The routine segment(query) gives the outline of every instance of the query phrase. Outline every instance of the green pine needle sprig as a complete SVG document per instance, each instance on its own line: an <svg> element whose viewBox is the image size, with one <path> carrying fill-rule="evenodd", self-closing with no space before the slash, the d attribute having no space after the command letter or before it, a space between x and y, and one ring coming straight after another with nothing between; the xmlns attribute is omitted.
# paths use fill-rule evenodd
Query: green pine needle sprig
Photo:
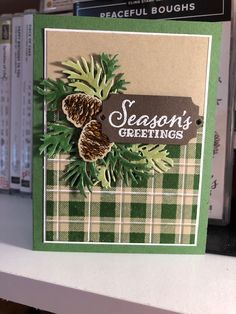
<svg viewBox="0 0 236 314"><path fill-rule="evenodd" d="M174 164L172 159L169 156L168 158L169 152L165 149L166 145L160 144L134 144L136 145L132 145L132 151L139 153L143 158L146 162L149 168L159 173L163 173L168 171L169 169L173 167Z"/></svg>
<svg viewBox="0 0 236 314"><path fill-rule="evenodd" d="M119 63L118 65L118 60L117 56L119 55L114 55L114 56L104 53L103 52L100 56L103 70L106 75L107 79L113 78L114 80L114 82L110 92L113 93L122 93L127 89L126 86L126 85L130 83L128 82L123 78L124 76L124 74L122 73L116 74L116 72L120 67Z"/></svg>
<svg viewBox="0 0 236 314"><path fill-rule="evenodd" d="M130 182L139 183L140 181L148 179L151 175L149 166L143 157L138 152L134 152L130 149L133 145L128 145L114 144L111 150L104 159L100 163L99 172L98 177L100 182L103 187L107 188L111 187L111 183L115 182L122 178L127 186Z"/></svg>
<svg viewBox="0 0 236 314"><path fill-rule="evenodd" d="M112 78L116 75L115 73L118 68L120 68L120 66L118 63L117 55L112 56L105 53L102 53L100 56L102 68L103 68L104 73L106 73L107 79L111 79Z"/></svg>
<svg viewBox="0 0 236 314"><path fill-rule="evenodd" d="M82 195L86 197L86 188L91 192L95 182L98 180L98 171L95 163L93 162L87 162L77 157L73 157L69 164L66 168L64 173L63 178L67 184L68 184L73 188L79 190Z"/></svg>
<svg viewBox="0 0 236 314"><path fill-rule="evenodd" d="M53 111L60 110L62 100L67 96L73 93L73 88L60 79L55 80L48 78L49 79L44 79L40 82L38 86L35 87L35 91L36 91L38 95L44 96L44 98L47 104L47 107L48 111Z"/></svg>
<svg viewBox="0 0 236 314"><path fill-rule="evenodd" d="M65 66L69 69L63 71L64 74L68 75L68 79L74 81L69 83L69 86L73 87L76 92L81 92L94 97L94 96L104 101L109 95L112 86L113 86L114 82L113 78L108 79L106 75L104 75L103 70L101 66L97 61L95 64L93 56L90 56L90 62L87 62L85 58L81 57L80 60L72 61L73 60L68 60L62 63Z"/></svg>
<svg viewBox="0 0 236 314"><path fill-rule="evenodd" d="M49 123L48 126L48 133L44 134L41 140L43 143L39 148L40 154L46 153L49 158L53 157L58 154L61 153L69 153L72 151L73 145L73 137L75 132L75 128L71 127L66 124L62 122L56 122L54 123Z"/></svg>

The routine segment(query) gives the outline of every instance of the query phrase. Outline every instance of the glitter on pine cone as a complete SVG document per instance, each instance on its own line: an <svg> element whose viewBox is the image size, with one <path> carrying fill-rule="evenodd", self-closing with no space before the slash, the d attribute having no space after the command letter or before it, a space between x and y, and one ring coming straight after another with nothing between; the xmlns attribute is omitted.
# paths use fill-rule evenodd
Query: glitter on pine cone
<svg viewBox="0 0 236 314"><path fill-rule="evenodd" d="M85 125L90 121L94 119L95 119L96 115L101 111L102 106L102 102L98 98L84 94L80 93L76 93L68 96L62 101L62 109L67 118L67 120L74 124L77 128L83 127Z"/></svg>
<svg viewBox="0 0 236 314"><path fill-rule="evenodd" d="M101 123L95 120L91 120L84 128L81 133L80 138L78 144L79 153L82 159L88 162L91 162L104 158L111 149L113 143L110 143L108 136L102 133L102 127Z"/></svg>

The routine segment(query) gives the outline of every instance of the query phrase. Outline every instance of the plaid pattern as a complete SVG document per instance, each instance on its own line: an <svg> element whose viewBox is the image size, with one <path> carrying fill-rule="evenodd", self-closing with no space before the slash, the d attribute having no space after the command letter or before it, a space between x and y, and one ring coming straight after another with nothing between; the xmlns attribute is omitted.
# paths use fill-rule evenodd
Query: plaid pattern
<svg viewBox="0 0 236 314"><path fill-rule="evenodd" d="M92 193L86 192L86 198L78 192L72 191L64 183L62 179L63 171L68 162L68 156L62 155L46 161L47 167L45 223L45 241L116 243L128 244L130 243L190 245L195 243L196 238L197 208L199 193L200 168L201 152L202 133L198 132L197 138L192 140L185 146L166 146L170 156L174 161L174 167L164 174L155 173L154 177L138 185L127 187L120 182L114 187L107 190L95 186Z"/></svg>
<svg viewBox="0 0 236 314"><path fill-rule="evenodd" d="M47 160L47 169L45 221L45 241L85 242L130 244L130 243L191 245L195 243L196 238L197 208L199 193L199 186L201 153L202 133L199 131L196 139L191 140L187 146L168 146L169 155L174 161L174 167L164 174L155 173L154 177L138 185L124 186L119 181L116 186L107 190L95 186L92 193L86 192L86 198L78 192L70 191L61 178L65 167L68 163L67 156L57 156L56 158Z"/></svg>

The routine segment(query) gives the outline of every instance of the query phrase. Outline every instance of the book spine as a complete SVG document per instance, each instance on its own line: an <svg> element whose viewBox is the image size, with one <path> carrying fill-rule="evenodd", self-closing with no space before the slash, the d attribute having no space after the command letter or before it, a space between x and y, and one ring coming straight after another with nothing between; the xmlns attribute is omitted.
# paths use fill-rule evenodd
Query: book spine
<svg viewBox="0 0 236 314"><path fill-rule="evenodd" d="M228 185L227 178L226 166L229 161L227 159L227 147L229 134L228 130L229 92L229 83L230 75L229 77L230 65L230 53L231 31L231 22L224 22L223 24L221 48L220 67L219 72L216 117L216 122L215 137L213 153L213 162L211 192L209 214L210 219L216 219L220 220L224 218L228 220L230 215L225 215L226 210L230 208L228 191L224 187ZM223 211L224 207L225 211Z"/></svg>
<svg viewBox="0 0 236 314"><path fill-rule="evenodd" d="M21 88L22 92L21 99L21 147L20 170L20 191L26 193L32 193L32 127L32 116L33 94L33 14L25 14L23 17L23 37L22 44L23 42L22 57L22 75Z"/></svg>
<svg viewBox="0 0 236 314"><path fill-rule="evenodd" d="M79 1L74 4L74 15L83 16L94 16L108 18L128 18L151 19L187 19L209 21L229 21L231 18L231 0L217 0L210 2L209 0L206 5L206 0L183 0L175 1L171 0L151 1L133 0L135 1L120 1L97 0L93 1Z"/></svg>
<svg viewBox="0 0 236 314"><path fill-rule="evenodd" d="M73 6L74 0L41 0L40 7L40 12L43 13L51 13L64 12L68 12L68 11L72 12L73 10Z"/></svg>
<svg viewBox="0 0 236 314"><path fill-rule="evenodd" d="M22 31L23 17L18 15L12 17L12 42L11 65L11 125L10 148L10 188L13 190L20 190L20 162L21 130L21 94L22 64Z"/></svg>
<svg viewBox="0 0 236 314"><path fill-rule="evenodd" d="M0 190L8 191L10 186L10 158L9 154L10 150L10 85L10 81L11 51L11 18L10 17L6 18L0 18Z"/></svg>

